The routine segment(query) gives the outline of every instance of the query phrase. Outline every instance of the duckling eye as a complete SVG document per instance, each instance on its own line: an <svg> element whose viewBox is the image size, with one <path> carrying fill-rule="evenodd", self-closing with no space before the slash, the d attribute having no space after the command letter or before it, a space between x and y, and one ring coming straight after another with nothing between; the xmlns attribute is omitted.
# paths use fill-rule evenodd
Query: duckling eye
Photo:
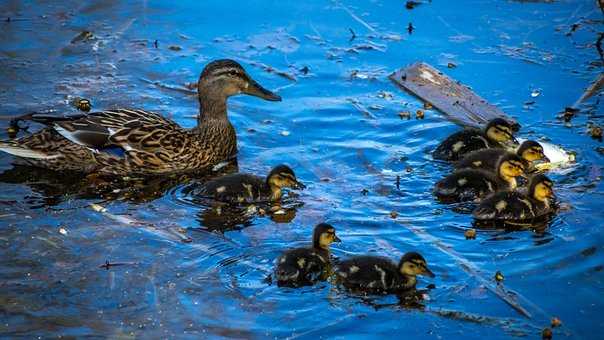
<svg viewBox="0 0 604 340"><path fill-rule="evenodd" d="M235 70L230 70L228 74L231 76L237 76L238 74L239 73Z"/></svg>

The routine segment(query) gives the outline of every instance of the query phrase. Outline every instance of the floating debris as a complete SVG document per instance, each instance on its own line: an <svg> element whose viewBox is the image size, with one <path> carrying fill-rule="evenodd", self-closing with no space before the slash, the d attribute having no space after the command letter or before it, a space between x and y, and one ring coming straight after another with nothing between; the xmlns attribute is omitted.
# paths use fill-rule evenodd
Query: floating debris
<svg viewBox="0 0 604 340"><path fill-rule="evenodd" d="M409 120L411 117L411 113L407 111L401 111L403 112L399 112L398 114L401 119L405 119Z"/></svg>
<svg viewBox="0 0 604 340"><path fill-rule="evenodd" d="M542 339L545 340L551 340L553 337L553 333L551 329L549 328L544 328L542 332Z"/></svg>
<svg viewBox="0 0 604 340"><path fill-rule="evenodd" d="M386 100L392 100L393 98L393 94L391 92L385 91L379 91L377 95L378 98L382 98Z"/></svg>
<svg viewBox="0 0 604 340"><path fill-rule="evenodd" d="M76 98L72 101L72 105L79 110L85 112L89 112L91 109L92 108L90 100L83 98Z"/></svg>
<svg viewBox="0 0 604 340"><path fill-rule="evenodd" d="M562 324L561 320L559 318L555 317L554 316L551 320L551 324L552 328L560 327Z"/></svg>
<svg viewBox="0 0 604 340"><path fill-rule="evenodd" d="M429 102L424 102L423 106L425 110L431 110L433 107L431 103Z"/></svg>
<svg viewBox="0 0 604 340"><path fill-rule="evenodd" d="M60 227L58 231L59 231L59 233L63 235L67 235L68 232L67 231L64 227Z"/></svg>
<svg viewBox="0 0 604 340"><path fill-rule="evenodd" d="M405 8L410 10L415 8L417 6L423 4L420 2L409 0L410 1L406 1Z"/></svg>
<svg viewBox="0 0 604 340"><path fill-rule="evenodd" d="M288 131L286 130L284 130L279 133L283 136L289 136L291 133Z"/></svg>
<svg viewBox="0 0 604 340"><path fill-rule="evenodd" d="M602 141L603 134L603 130L600 126L596 125L592 125L589 130L591 137L600 141Z"/></svg>
<svg viewBox="0 0 604 340"><path fill-rule="evenodd" d="M414 25L413 27L412 23L409 23L407 29L409 34L412 34L414 30Z"/></svg>
<svg viewBox="0 0 604 340"><path fill-rule="evenodd" d="M571 107L566 107L564 113L563 111L562 117L565 122L570 122L574 115L579 112L579 110Z"/></svg>
<svg viewBox="0 0 604 340"><path fill-rule="evenodd" d="M541 92L541 90L539 89L533 89L530 94L532 98L536 98L536 97L540 96Z"/></svg>
<svg viewBox="0 0 604 340"><path fill-rule="evenodd" d="M181 51L182 49L183 48L177 45L172 45L168 47L169 50L176 51Z"/></svg>
<svg viewBox="0 0 604 340"><path fill-rule="evenodd" d="M500 282L504 281L504 277L505 278L503 274L499 271L498 270L495 274L494 279L495 277L496 282L500 283Z"/></svg>
<svg viewBox="0 0 604 340"><path fill-rule="evenodd" d="M416 113L416 119L424 119L425 114L423 110L417 110Z"/></svg>
<svg viewBox="0 0 604 340"><path fill-rule="evenodd" d="M456 68L457 66L457 65L451 62L449 62L448 61L447 66L449 69Z"/></svg>
<svg viewBox="0 0 604 340"><path fill-rule="evenodd" d="M361 194L364 196L366 196L369 192L369 190L368 190L364 188L364 189L361 190Z"/></svg>
<svg viewBox="0 0 604 340"><path fill-rule="evenodd" d="M467 230L464 233L465 238L468 240L475 239L477 233L475 229L472 228Z"/></svg>
<svg viewBox="0 0 604 340"><path fill-rule="evenodd" d="M74 44L78 42L90 40L95 37L94 36L90 31L83 31L71 40L71 43Z"/></svg>
<svg viewBox="0 0 604 340"><path fill-rule="evenodd" d="M398 217L398 213L396 211L392 211L390 212L390 216L392 219L396 219Z"/></svg>

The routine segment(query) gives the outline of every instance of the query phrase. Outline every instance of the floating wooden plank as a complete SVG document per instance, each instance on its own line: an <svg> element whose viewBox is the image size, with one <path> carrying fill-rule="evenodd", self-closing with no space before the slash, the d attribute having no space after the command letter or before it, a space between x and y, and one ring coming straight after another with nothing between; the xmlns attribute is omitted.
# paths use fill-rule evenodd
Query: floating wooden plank
<svg viewBox="0 0 604 340"><path fill-rule="evenodd" d="M498 117L503 118L513 123L516 130L521 127L516 121L505 114L502 110L491 104L476 94L467 87L450 78L426 63L419 62L399 70L391 75L390 79L404 89L418 97L422 100L429 103L435 108L442 112L447 118L456 123L464 126L479 127L491 120Z"/></svg>
<svg viewBox="0 0 604 340"><path fill-rule="evenodd" d="M572 108L576 108L582 103L586 100L593 96L593 95L598 93L604 89L604 73L600 73L598 76L592 83L585 91L579 99L573 104Z"/></svg>

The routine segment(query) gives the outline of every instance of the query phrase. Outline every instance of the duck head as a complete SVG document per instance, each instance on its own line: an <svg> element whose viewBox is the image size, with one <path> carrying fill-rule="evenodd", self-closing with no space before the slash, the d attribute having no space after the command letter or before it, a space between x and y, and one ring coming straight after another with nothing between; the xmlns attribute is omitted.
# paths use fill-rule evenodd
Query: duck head
<svg viewBox="0 0 604 340"><path fill-rule="evenodd" d="M488 139L494 142L502 144L518 144L518 142L513 135L514 131L514 127L511 123L504 119L500 118L495 118L489 122L485 128L485 133Z"/></svg>
<svg viewBox="0 0 604 340"><path fill-rule="evenodd" d="M549 158L544 154L544 150L542 146L538 142L529 140L523 142L517 150L517 154L525 160L530 163L536 161L542 160L546 162L550 162Z"/></svg>
<svg viewBox="0 0 604 340"><path fill-rule="evenodd" d="M336 236L336 232L334 227L329 224L325 223L321 223L316 225L314 229L313 236L313 247L318 249L329 250L330 245L335 242L341 242L341 240Z"/></svg>
<svg viewBox="0 0 604 340"><path fill-rule="evenodd" d="M401 274L408 276L414 277L420 275L431 277L435 276L433 272L428 268L426 261L423 256L416 252L409 252L404 254L399 263L399 270Z"/></svg>
<svg viewBox="0 0 604 340"><path fill-rule="evenodd" d="M282 194L282 188L302 189L306 188L302 183L298 181L293 170L286 165L281 165L274 167L268 175L266 181L271 190L273 196L271 200L276 201L280 199Z"/></svg>
<svg viewBox="0 0 604 340"><path fill-rule="evenodd" d="M198 83L198 90L199 98L201 102L214 99L224 101L228 97L239 94L246 94L262 98L271 101L281 101L281 97L263 87L250 77L240 64L230 59L215 60L206 65L200 76Z"/></svg>
<svg viewBox="0 0 604 340"><path fill-rule="evenodd" d="M526 169L525 161L519 156L512 153L508 153L501 157L498 162L497 169L499 177L500 177L510 184L511 189L514 189L517 185L515 178L520 176L524 176L524 173Z"/></svg>
<svg viewBox="0 0 604 340"><path fill-rule="evenodd" d="M528 191L530 196L537 200L541 202L549 202L550 199L554 199L555 195L553 189L553 182L546 176L542 174L538 174L531 177L528 186Z"/></svg>

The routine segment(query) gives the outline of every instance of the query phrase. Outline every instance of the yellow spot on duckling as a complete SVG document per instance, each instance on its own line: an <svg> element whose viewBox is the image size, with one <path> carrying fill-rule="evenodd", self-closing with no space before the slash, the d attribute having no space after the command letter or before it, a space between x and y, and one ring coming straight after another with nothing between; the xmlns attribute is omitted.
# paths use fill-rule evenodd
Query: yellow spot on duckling
<svg viewBox="0 0 604 340"><path fill-rule="evenodd" d="M454 144L453 143L452 150L455 152L457 152L462 149L461 148L465 146L465 143L462 141L460 141L458 142Z"/></svg>
<svg viewBox="0 0 604 340"><path fill-rule="evenodd" d="M497 202L495 206L496 209L499 213L507 207L507 202L504 200L500 200L502 201Z"/></svg>
<svg viewBox="0 0 604 340"><path fill-rule="evenodd" d="M468 182L466 178L460 178L459 180L458 178L458 182L457 180L459 186L464 186Z"/></svg>
<svg viewBox="0 0 604 340"><path fill-rule="evenodd" d="M474 161L472 164L476 167L478 167L482 165L482 161Z"/></svg>
<svg viewBox="0 0 604 340"><path fill-rule="evenodd" d="M300 268L304 268L304 266L306 262L304 258L299 258L301 259L298 259L297 263L299 267Z"/></svg>
<svg viewBox="0 0 604 340"><path fill-rule="evenodd" d="M226 187L225 186L221 186L217 188L216 191L218 193L223 193L226 189Z"/></svg>
<svg viewBox="0 0 604 340"><path fill-rule="evenodd" d="M350 267L349 270L350 273L353 274L359 271L361 269L357 266L354 266L354 265Z"/></svg>

